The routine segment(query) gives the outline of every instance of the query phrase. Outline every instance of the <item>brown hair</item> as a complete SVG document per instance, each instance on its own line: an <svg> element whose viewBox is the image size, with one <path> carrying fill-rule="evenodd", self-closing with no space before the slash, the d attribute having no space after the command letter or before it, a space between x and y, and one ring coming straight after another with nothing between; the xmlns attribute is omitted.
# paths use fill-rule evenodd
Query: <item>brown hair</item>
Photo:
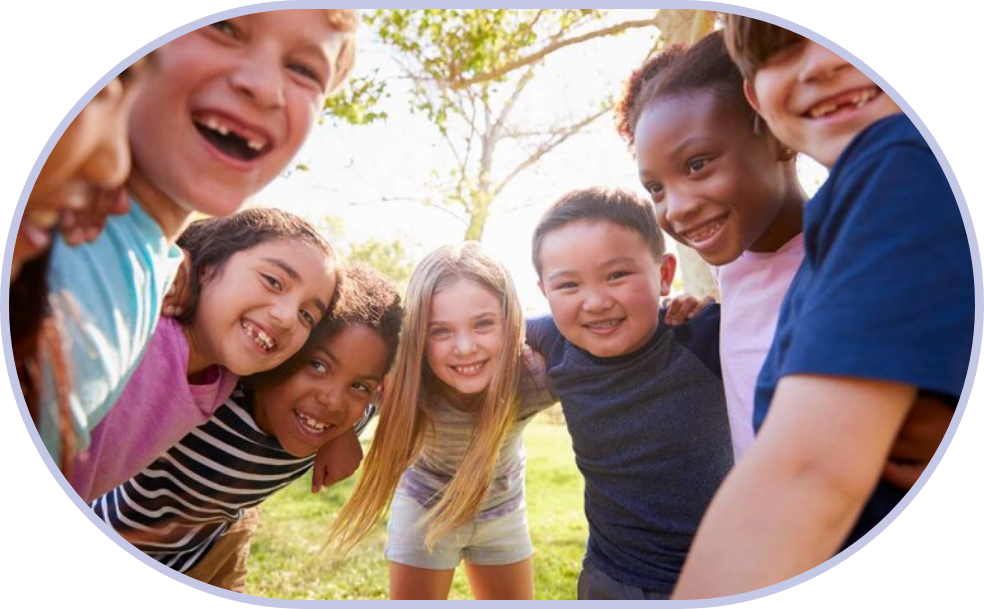
<svg viewBox="0 0 984 609"><path fill-rule="evenodd" d="M278 209L254 208L241 211L231 216L211 218L192 223L178 238L177 244L191 256L192 264L189 275L189 299L184 311L177 319L183 326L191 323L195 316L204 279L214 278L234 254L273 240L289 240L300 241L322 252L328 260L335 260L335 254L331 246L315 227L298 216ZM329 312L337 297L337 288L329 306ZM336 269L335 284L339 283L341 273Z"/></svg>
<svg viewBox="0 0 984 609"><path fill-rule="evenodd" d="M344 34L336 62L336 72L327 88L329 94L335 91L344 83L354 66L356 54L356 33L360 20L360 14L358 9L325 9L327 21L332 28Z"/></svg>
<svg viewBox="0 0 984 609"><path fill-rule="evenodd" d="M773 54L804 40L803 36L774 24L741 15L724 14L724 38L727 49L745 79L751 81L757 72Z"/></svg>
<svg viewBox="0 0 984 609"><path fill-rule="evenodd" d="M543 241L548 234L576 221L608 221L638 234L648 246L655 260L659 263L665 251L664 237L656 221L655 209L650 201L643 199L628 191L619 189L596 188L578 189L566 194L548 208L535 229L532 242L532 259L538 275L542 275L540 256Z"/></svg>
<svg viewBox="0 0 984 609"><path fill-rule="evenodd" d="M737 67L728 54L721 32L717 31L708 35L688 49L677 44L650 58L631 74L625 83L623 93L616 107L616 129L630 147L634 147L634 132L639 119L645 109L660 97L683 94L694 91L707 90L713 91L719 100L736 108L747 118L749 128L755 128L757 115L744 96L742 84L743 78Z"/></svg>

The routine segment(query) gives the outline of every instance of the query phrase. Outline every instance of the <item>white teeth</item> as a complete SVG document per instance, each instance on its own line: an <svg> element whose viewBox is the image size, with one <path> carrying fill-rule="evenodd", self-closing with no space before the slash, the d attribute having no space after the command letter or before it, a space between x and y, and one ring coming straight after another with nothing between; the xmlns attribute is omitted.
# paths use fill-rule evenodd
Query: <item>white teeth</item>
<svg viewBox="0 0 984 609"><path fill-rule="evenodd" d="M321 433L333 426L331 424L325 423L299 412L295 411L296 415L303 426L313 433Z"/></svg>
<svg viewBox="0 0 984 609"><path fill-rule="evenodd" d="M812 108L809 113L812 118L819 118L825 116L834 112L844 105L851 105L858 109L863 107L879 93L874 89L867 89L858 92L853 96L849 102L842 104L836 103L832 103Z"/></svg>
<svg viewBox="0 0 984 609"><path fill-rule="evenodd" d="M692 242L700 242L709 238L718 232L722 227L725 221L719 220L701 226L695 229L682 233L685 239Z"/></svg>
<svg viewBox="0 0 984 609"><path fill-rule="evenodd" d="M211 130L218 130L219 124L218 120L213 117L209 117L205 122L205 126Z"/></svg>
<svg viewBox="0 0 984 609"><path fill-rule="evenodd" d="M265 142L258 140L253 140L251 139L247 141L248 147L253 150L258 151L262 149L265 145Z"/></svg>
<svg viewBox="0 0 984 609"><path fill-rule="evenodd" d="M484 366L484 361L476 364L465 366L452 366L455 370L462 374L474 374Z"/></svg>
<svg viewBox="0 0 984 609"><path fill-rule="evenodd" d="M611 321L597 322L588 324L591 328L605 329L613 327L618 323L618 320L609 320Z"/></svg>
<svg viewBox="0 0 984 609"><path fill-rule="evenodd" d="M270 352L276 347L276 341L262 330L245 321L241 322L241 326L248 335L264 350Z"/></svg>
<svg viewBox="0 0 984 609"><path fill-rule="evenodd" d="M228 135L229 131L229 129L224 125L220 124L216 129L216 130L220 135L224 136Z"/></svg>

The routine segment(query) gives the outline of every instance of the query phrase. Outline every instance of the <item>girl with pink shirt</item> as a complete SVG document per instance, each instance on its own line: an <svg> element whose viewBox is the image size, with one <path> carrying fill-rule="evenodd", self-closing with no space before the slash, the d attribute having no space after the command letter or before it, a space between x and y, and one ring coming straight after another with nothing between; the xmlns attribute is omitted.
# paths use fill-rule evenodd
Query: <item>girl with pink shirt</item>
<svg viewBox="0 0 984 609"><path fill-rule="evenodd" d="M90 446L76 457L68 476L74 488L85 501L103 495L136 474L195 427L204 424L232 392L239 377L274 369L301 349L313 329L328 313L335 295L338 278L337 260L331 247L313 226L296 216L274 209L249 209L227 218L214 218L193 223L177 241L190 257L187 279L189 298L181 316L162 318L119 401L93 432Z"/></svg>
<svg viewBox="0 0 984 609"><path fill-rule="evenodd" d="M744 97L741 74L728 55L720 33L711 34L689 49L674 47L650 59L630 76L618 108L618 129L635 154L642 183L654 201L660 227L678 242L692 248L716 270L722 301L720 356L735 455L738 459L753 442L752 413L755 382L773 338L781 302L803 258L802 211L806 197L796 176L795 153L772 136Z"/></svg>

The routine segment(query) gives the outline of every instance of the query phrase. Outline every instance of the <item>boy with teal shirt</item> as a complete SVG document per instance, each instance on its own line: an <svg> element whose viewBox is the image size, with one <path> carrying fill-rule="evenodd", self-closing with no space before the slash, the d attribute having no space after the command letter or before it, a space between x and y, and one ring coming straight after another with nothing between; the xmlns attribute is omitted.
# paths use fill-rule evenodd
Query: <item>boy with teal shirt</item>
<svg viewBox="0 0 984 609"><path fill-rule="evenodd" d="M705 516L673 598L704 598L736 594L772 585L811 569L870 532L903 498L906 490L881 478L889 466L888 455L915 417L930 412L934 428L945 430L964 385L974 330L974 280L967 237L953 193L929 146L896 103L858 69L821 45L776 26L745 17L729 16L726 31L730 51L744 73L746 96L780 141L817 159L831 170L827 181L804 209L804 261L783 303L772 348L757 381L755 403L756 443L722 486Z"/></svg>
<svg viewBox="0 0 984 609"><path fill-rule="evenodd" d="M88 445L88 433L114 404L136 366L160 316L162 298L182 257L174 242L194 211L212 215L231 215L249 197L279 175L299 149L322 110L325 96L342 83L352 67L358 14L351 9L272 11L241 16L206 26L168 43L155 52L154 66L130 115L130 143L134 161L127 187L132 209L126 215L110 219L102 236L93 243L71 249L60 239L54 246L48 280L53 315L60 321L61 354L47 354L65 359L65 378L54 378L53 367L46 368L41 412L60 414L62 421L48 414L39 423L40 434L56 463L63 463L62 444L75 451Z"/></svg>

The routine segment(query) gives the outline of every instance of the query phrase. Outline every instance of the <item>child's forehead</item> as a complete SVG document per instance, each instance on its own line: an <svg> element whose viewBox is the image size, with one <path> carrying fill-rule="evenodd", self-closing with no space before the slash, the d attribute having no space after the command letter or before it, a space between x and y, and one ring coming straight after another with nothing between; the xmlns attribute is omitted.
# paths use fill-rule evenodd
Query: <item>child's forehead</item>
<svg viewBox="0 0 984 609"><path fill-rule="evenodd" d="M631 228L606 218L587 218L569 222L545 235L540 254L544 275L549 275L551 265L580 269L592 268L616 260L652 258L652 255L641 234Z"/></svg>

